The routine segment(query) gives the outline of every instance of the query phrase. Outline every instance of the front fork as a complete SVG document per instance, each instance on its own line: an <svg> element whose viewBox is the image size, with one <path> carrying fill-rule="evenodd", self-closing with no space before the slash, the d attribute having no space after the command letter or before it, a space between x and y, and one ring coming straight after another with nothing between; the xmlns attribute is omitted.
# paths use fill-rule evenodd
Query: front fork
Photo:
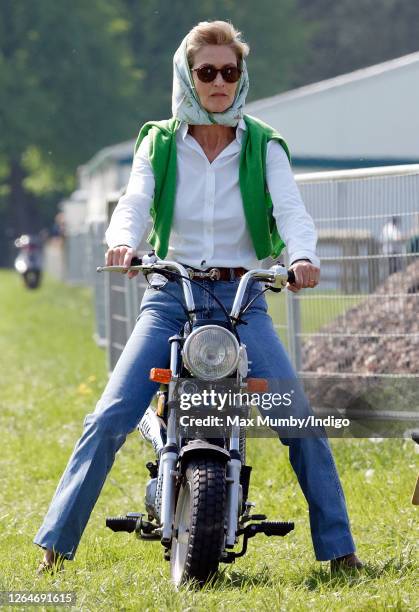
<svg viewBox="0 0 419 612"><path fill-rule="evenodd" d="M175 510L176 480L177 473L176 470L179 454L178 442L176 428L176 416L174 410L169 410L169 414L167 426L167 441L165 446L162 450L159 463L158 484L162 482L161 495L160 521L162 526L161 539L161 543L166 547L170 545L173 529ZM180 336L174 336L169 339L170 345L170 368L173 376L178 377L180 373ZM169 404L172 399L173 391L173 384L169 382L168 397Z"/></svg>
<svg viewBox="0 0 419 612"><path fill-rule="evenodd" d="M162 452L159 465L159 479L162 478L162 499L160 515L161 526L161 543L166 547L170 546L173 530L175 511L176 486L176 480L179 475L177 468L179 453L176 445L166 445ZM241 461L239 451L233 449L230 453L231 458L226 465L227 498L226 519L226 535L225 548L233 548L237 539L238 519L240 500L240 483ZM170 412L174 416L174 410Z"/></svg>
<svg viewBox="0 0 419 612"><path fill-rule="evenodd" d="M177 447L166 446L163 450L160 460L159 469L159 478L162 477L162 498L160 518L161 520L161 542L164 546L169 547L172 536L175 512L176 480L178 473L176 469L178 460L178 456ZM226 471L227 493L226 526L227 524L226 543L226 548L233 548L236 542L236 536L238 525L238 515L241 462L240 458L233 458L227 462Z"/></svg>
<svg viewBox="0 0 419 612"><path fill-rule="evenodd" d="M170 546L173 530L175 511L176 487L176 479L179 474L177 470L179 451L176 427L176 416L174 410L170 410L167 427L167 441L165 446L162 450L159 465L158 481L157 490L161 482L161 507L159 512L161 527L161 543L166 547ZM238 516L240 489L241 458L239 446L240 442L239 428L234 427L230 439L230 459L227 463L226 470L227 491L226 542L225 546L230 549L235 545L238 526ZM171 345L170 362L170 368L174 376L178 377L180 373L180 336L173 336L169 341ZM169 383L168 402L172 401L173 385Z"/></svg>
<svg viewBox="0 0 419 612"><path fill-rule="evenodd" d="M176 478L176 466L178 458L177 446L166 446L163 450L160 460L159 469L159 478L162 477L162 495L161 512L160 517L162 526L161 537L161 543L167 547L170 543L172 536L173 526L174 522L175 506Z"/></svg>
<svg viewBox="0 0 419 612"><path fill-rule="evenodd" d="M228 461L226 473L227 479L227 515L226 520L227 526L226 541L225 548L233 548L236 542L236 537L238 526L238 518L240 501L239 497L240 491L240 477L242 465L240 450L240 429L234 425L230 439L230 461Z"/></svg>

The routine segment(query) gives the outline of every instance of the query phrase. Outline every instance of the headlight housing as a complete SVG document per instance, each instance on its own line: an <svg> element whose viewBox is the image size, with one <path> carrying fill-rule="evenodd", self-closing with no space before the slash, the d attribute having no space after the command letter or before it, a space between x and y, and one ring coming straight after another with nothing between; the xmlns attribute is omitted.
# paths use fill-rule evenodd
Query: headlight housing
<svg viewBox="0 0 419 612"><path fill-rule="evenodd" d="M183 350L184 363L188 370L195 376L204 380L215 380L227 377L237 368L239 357L239 344L236 338L232 332L218 325L205 325L194 330L187 338L184 345Z"/></svg>

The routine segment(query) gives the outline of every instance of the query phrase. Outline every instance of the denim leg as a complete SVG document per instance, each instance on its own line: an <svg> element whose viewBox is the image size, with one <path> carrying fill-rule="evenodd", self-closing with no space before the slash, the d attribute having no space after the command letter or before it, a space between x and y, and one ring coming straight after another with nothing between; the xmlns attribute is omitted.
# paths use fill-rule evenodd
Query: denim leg
<svg viewBox="0 0 419 612"><path fill-rule="evenodd" d="M355 546L351 533L344 495L327 437L314 437L282 438L281 442L289 447L289 458L309 507L310 524L313 544L317 560L324 561L355 552ZM250 376L270 379L285 380L287 384L295 380L294 387L301 387L273 325L272 320L266 312L266 300L261 296L243 319L248 323L238 327L240 338L246 345L251 368ZM307 401L303 399L300 405L293 406L293 413L310 414L311 410Z"/></svg>
<svg viewBox="0 0 419 612"><path fill-rule="evenodd" d="M160 385L149 380L150 367L168 367L170 350L168 338L179 331L182 315L176 302L154 290L148 290L142 306L142 314L123 352L93 413L86 416L83 433L76 446L60 481L42 525L33 541L41 547L56 550L68 559L73 558L82 534L105 481L107 475L113 464L116 453L124 442L128 433L134 430Z"/></svg>
<svg viewBox="0 0 419 612"><path fill-rule="evenodd" d="M83 531L112 464L116 453L142 416L157 388L148 378L150 367L167 367L169 356L168 338L177 332L184 321L184 315L178 301L160 291L148 290L142 304L142 314L94 412L86 417L83 434L77 444L62 477L43 523L34 541L44 548L53 548L69 559L73 558ZM325 560L353 552L355 548L351 536L344 498L327 439L321 438L282 439L289 446L290 460L309 505L312 536L317 559ZM269 317L266 313L266 301L261 297L244 317L248 325L239 327L239 333L248 348L249 357L252 361L251 376L271 378L295 378L294 373ZM215 285L210 283L229 310L238 284L220 282ZM197 305L207 304L209 317L223 318L218 308L209 308L214 305L201 290L193 287ZM170 282L166 287L180 299L180 289Z"/></svg>

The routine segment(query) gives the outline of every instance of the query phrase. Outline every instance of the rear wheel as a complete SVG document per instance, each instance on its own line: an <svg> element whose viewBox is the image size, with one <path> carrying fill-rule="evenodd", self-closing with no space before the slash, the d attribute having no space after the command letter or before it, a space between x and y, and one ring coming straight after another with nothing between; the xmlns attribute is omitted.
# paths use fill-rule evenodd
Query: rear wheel
<svg viewBox="0 0 419 612"><path fill-rule="evenodd" d="M174 525L174 534L171 550L171 574L173 582L178 586L192 579L196 580L201 584L208 580L217 570L224 543L224 525L226 502L226 470L225 463L215 458L209 458L199 457L190 459L186 466L177 501Z"/></svg>

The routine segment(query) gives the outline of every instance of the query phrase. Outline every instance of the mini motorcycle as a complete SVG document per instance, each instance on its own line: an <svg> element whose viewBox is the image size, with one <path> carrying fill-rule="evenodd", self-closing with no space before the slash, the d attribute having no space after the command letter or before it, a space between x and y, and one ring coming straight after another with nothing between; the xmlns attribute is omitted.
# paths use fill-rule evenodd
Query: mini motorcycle
<svg viewBox="0 0 419 612"><path fill-rule="evenodd" d="M19 249L19 253L15 260L14 265L17 272L22 276L25 286L30 289L38 288L40 284L42 275L42 246L40 238L34 235L23 234L15 240L15 246Z"/></svg>
<svg viewBox="0 0 419 612"><path fill-rule="evenodd" d="M165 385L165 390L158 393L157 409L148 408L138 427L141 433L154 447L156 459L147 463L150 479L146 487L145 502L146 513L131 512L126 515L106 518L106 526L115 531L133 532L141 539L159 539L164 548L164 558L170 561L172 579L176 587L192 579L201 585L215 574L220 563L231 563L246 553L249 539L260 533L270 536L284 536L294 529L294 523L270 521L262 514L251 514L251 509L255 504L247 500L252 466L246 465L246 428L240 415L248 413L248 405L230 406L232 424L227 427L216 407L211 406L207 419L220 419L207 428L200 426L199 418L182 425L183 413L179 398L213 390L219 386L240 392L262 391L267 380L247 378L249 370L245 344L241 343L236 329L242 322L241 317L259 295L269 289L277 292L296 280L293 273L280 265L247 271L241 278L230 314L225 308L225 320L209 322L197 319L191 285L192 281L186 268L177 262L158 260L153 252L141 258L133 258L129 270L141 270L146 277L153 273L181 283L188 319L182 330L170 339L170 368L166 370L151 368L150 379ZM247 305L243 303L249 281L264 281L265 287ZM127 268L106 265L96 270L126 272ZM215 278L216 268L202 275ZM197 405L194 414L199 416L204 406ZM241 551L233 550L242 537Z"/></svg>

